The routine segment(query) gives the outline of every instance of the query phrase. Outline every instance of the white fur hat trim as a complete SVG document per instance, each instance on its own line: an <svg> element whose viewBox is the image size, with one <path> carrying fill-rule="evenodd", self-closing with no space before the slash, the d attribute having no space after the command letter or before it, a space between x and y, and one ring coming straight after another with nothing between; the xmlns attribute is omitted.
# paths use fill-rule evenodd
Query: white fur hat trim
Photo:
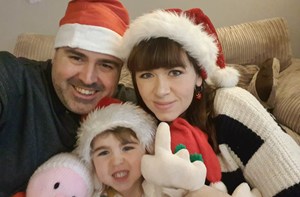
<svg viewBox="0 0 300 197"><path fill-rule="evenodd" d="M163 10L157 10L150 13L140 16L131 23L124 35L121 49L122 53L122 58L127 59L134 46L141 42L143 40L147 40L151 38L166 37L175 41L182 45L185 50L194 58L196 59L201 66L206 72L210 82L217 87L229 87L237 85L239 73L235 69L226 67L221 69L216 63L218 56L218 47L216 43L217 41L215 35L207 33L201 23L197 25L184 13L180 14Z"/></svg>

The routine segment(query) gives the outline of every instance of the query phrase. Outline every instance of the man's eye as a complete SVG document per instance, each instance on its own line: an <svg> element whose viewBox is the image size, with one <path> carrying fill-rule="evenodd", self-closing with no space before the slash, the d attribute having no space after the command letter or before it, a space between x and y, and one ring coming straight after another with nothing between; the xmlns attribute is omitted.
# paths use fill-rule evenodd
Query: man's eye
<svg viewBox="0 0 300 197"><path fill-rule="evenodd" d="M70 58L72 62L76 63L80 63L84 61L83 60L81 57L77 56L69 56L69 58Z"/></svg>
<svg viewBox="0 0 300 197"><path fill-rule="evenodd" d="M104 63L102 62L97 64L99 69L103 71L111 71L117 68L117 66L113 64L109 63Z"/></svg>
<svg viewBox="0 0 300 197"><path fill-rule="evenodd" d="M109 69L113 69L115 67L113 65L104 63L101 65L105 68Z"/></svg>

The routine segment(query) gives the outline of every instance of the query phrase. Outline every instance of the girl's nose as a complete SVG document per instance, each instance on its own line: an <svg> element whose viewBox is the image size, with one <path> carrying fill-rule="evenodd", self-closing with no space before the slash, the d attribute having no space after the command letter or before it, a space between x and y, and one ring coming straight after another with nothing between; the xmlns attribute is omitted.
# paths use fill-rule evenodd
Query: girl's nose
<svg viewBox="0 0 300 197"><path fill-rule="evenodd" d="M114 154L113 159L112 157L112 161L113 165L119 165L123 163L124 161L124 156L121 154Z"/></svg>

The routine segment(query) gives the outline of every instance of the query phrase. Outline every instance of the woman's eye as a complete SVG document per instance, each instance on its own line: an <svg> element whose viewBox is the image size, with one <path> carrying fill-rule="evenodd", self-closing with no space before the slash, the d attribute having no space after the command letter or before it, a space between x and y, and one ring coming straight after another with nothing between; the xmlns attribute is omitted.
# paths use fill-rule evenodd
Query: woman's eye
<svg viewBox="0 0 300 197"><path fill-rule="evenodd" d="M152 74L150 73L143 73L139 75L140 78L147 79L152 77Z"/></svg>
<svg viewBox="0 0 300 197"><path fill-rule="evenodd" d="M168 73L172 76L178 76L182 74L183 72L179 70L172 70Z"/></svg>

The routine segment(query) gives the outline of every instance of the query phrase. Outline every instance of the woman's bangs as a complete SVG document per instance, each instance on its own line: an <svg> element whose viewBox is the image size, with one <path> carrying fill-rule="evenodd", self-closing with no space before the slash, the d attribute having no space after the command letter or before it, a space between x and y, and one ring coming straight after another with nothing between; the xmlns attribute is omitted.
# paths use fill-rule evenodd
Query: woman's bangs
<svg viewBox="0 0 300 197"><path fill-rule="evenodd" d="M130 70L138 71L142 71L155 69L162 68L171 68L179 66L183 66L180 54L182 50L179 44L167 38L157 38L144 41L140 42L133 50L132 56L129 57L128 66Z"/></svg>

